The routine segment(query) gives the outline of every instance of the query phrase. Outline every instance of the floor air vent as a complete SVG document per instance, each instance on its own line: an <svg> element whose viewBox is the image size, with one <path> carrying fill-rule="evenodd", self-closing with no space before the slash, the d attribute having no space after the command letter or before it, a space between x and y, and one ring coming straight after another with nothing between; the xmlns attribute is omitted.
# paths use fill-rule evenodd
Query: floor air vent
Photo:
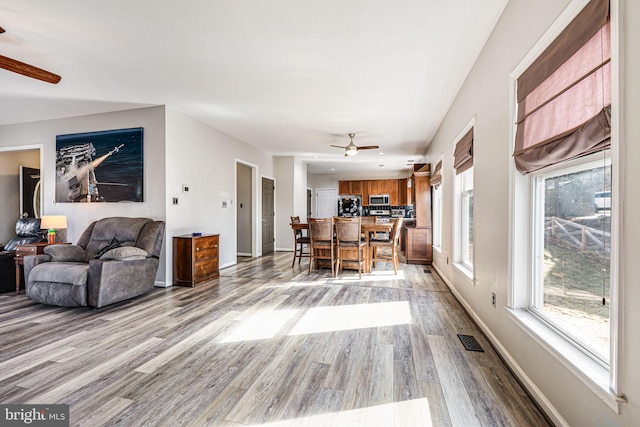
<svg viewBox="0 0 640 427"><path fill-rule="evenodd" d="M428 274L432 274L432 271L428 269L424 269L423 272Z"/></svg>
<svg viewBox="0 0 640 427"><path fill-rule="evenodd" d="M472 335L467 335L457 334L458 337L467 351L471 351L484 352L484 351L476 340Z"/></svg>

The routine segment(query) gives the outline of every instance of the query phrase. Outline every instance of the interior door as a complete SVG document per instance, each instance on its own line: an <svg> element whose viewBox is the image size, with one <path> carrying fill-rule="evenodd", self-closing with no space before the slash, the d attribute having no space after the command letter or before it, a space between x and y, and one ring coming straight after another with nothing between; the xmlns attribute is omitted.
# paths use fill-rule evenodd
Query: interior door
<svg viewBox="0 0 640 427"><path fill-rule="evenodd" d="M275 223L274 219L275 215L274 210L274 181L263 177L262 180L262 256L274 252L274 233Z"/></svg>

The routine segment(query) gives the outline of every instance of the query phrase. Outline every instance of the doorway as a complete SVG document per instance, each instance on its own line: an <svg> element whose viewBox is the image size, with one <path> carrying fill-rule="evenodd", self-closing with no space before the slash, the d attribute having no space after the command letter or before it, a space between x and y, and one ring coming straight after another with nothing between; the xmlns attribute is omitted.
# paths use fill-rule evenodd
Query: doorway
<svg viewBox="0 0 640 427"><path fill-rule="evenodd" d="M320 218L335 216L337 215L338 190L334 188L317 188L316 191L316 216Z"/></svg>
<svg viewBox="0 0 640 427"><path fill-rule="evenodd" d="M274 193L274 180L262 176L262 256L274 252L274 232L275 224Z"/></svg>
<svg viewBox="0 0 640 427"><path fill-rule="evenodd" d="M34 173L41 168L43 152L41 145L31 145L27 146L0 147L0 192L3 196L0 206L0 241L6 242L15 235L16 220L26 211L29 217L40 217L42 213L42 194L40 180L40 173ZM27 182L23 182L21 171L24 168L33 168L32 173L27 172Z"/></svg>
<svg viewBox="0 0 640 427"><path fill-rule="evenodd" d="M259 240L260 234L260 217L261 219L259 195L260 197L260 185L258 177L258 166L235 158L236 165L235 188L235 200L231 203L235 207L236 249L237 256L244 257L258 257L260 246Z"/></svg>
<svg viewBox="0 0 640 427"><path fill-rule="evenodd" d="M253 201L252 168L246 164L236 163L236 232L237 256L252 256L252 247Z"/></svg>

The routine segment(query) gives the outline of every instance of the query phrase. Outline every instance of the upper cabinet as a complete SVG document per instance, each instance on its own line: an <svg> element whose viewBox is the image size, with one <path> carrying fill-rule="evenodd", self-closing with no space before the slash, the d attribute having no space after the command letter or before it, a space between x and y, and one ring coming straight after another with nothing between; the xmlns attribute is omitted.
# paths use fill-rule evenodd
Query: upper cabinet
<svg viewBox="0 0 640 427"><path fill-rule="evenodd" d="M364 206L368 206L368 199L369 195L390 195L390 206L408 205L411 204L407 186L408 179L387 179L385 180L365 180L339 181L339 195L361 195Z"/></svg>
<svg viewBox="0 0 640 427"><path fill-rule="evenodd" d="M414 194L414 209L416 221L416 227L431 227L431 204L430 181L430 164L416 164L411 178L412 182L412 187Z"/></svg>
<svg viewBox="0 0 640 427"><path fill-rule="evenodd" d="M409 179L405 178L406 179L401 179L397 180L397 189L398 205L405 206L411 204L410 191L408 185Z"/></svg>
<svg viewBox="0 0 640 427"><path fill-rule="evenodd" d="M342 195L350 195L351 193L351 181L339 181L339 194Z"/></svg>

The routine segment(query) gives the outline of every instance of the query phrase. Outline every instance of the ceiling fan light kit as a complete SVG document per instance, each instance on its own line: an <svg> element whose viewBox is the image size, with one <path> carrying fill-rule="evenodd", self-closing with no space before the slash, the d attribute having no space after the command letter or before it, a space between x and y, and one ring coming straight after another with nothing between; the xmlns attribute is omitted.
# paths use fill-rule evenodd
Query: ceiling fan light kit
<svg viewBox="0 0 640 427"><path fill-rule="evenodd" d="M346 146L329 145L332 147L345 149L345 156L353 156L357 154L359 150L377 149L380 147L376 145L374 146L358 146L354 144L353 139L355 137L355 133L349 133L350 143Z"/></svg>

